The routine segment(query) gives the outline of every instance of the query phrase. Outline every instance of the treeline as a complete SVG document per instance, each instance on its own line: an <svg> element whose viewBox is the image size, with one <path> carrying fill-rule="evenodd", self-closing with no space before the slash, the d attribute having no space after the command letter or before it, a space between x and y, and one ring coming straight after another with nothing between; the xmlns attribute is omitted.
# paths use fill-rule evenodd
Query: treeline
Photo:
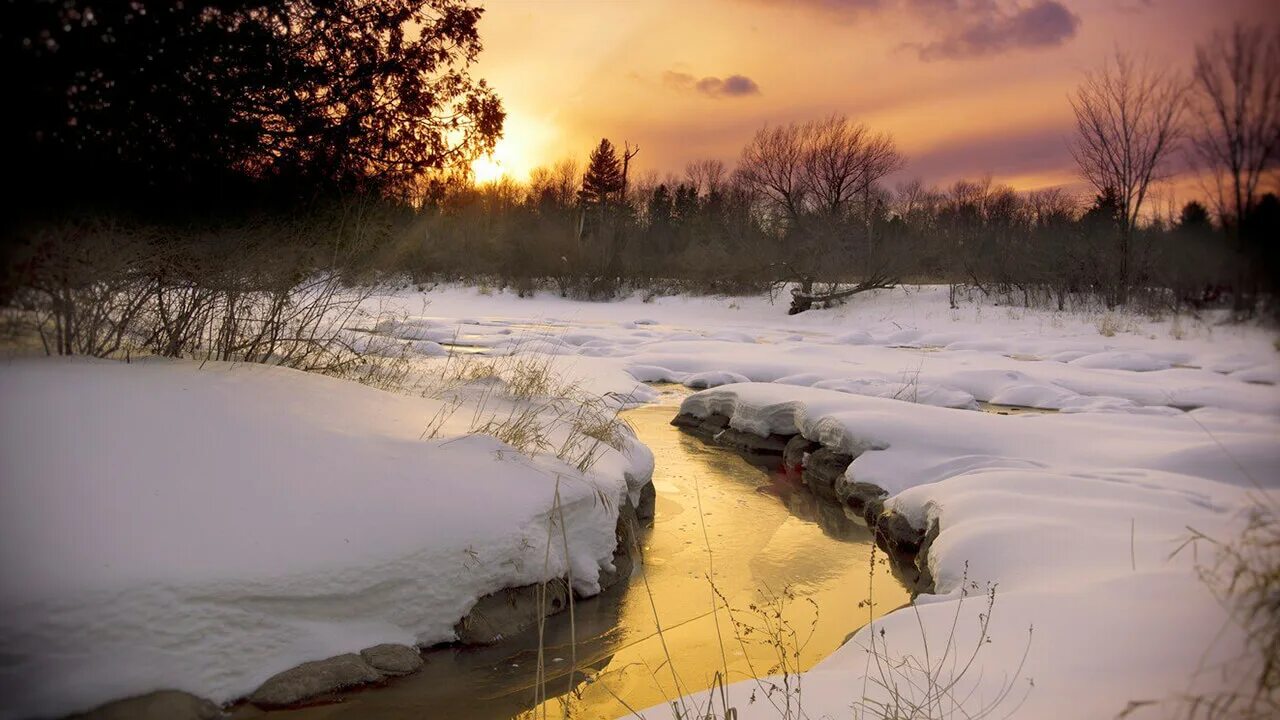
<svg viewBox="0 0 1280 720"><path fill-rule="evenodd" d="M581 194L583 172L570 160L551 168L535 171L527 185L507 182L449 188L424 206L401 231L388 228L387 242L365 268L408 272L419 280L482 278L523 291L546 287L572 297L603 299L624 291L731 293L763 292L785 282L820 293L831 286L872 288L904 282L950 283L1010 297L1012 301L1058 307L1119 304L1121 204L1113 191L1082 199L1056 188L1022 193L986 177L935 188L913 180L890 187L859 181L858 163L848 162L849 172L830 172L831 164L772 169L772 180L729 169L717 161L696 162L680 177L641 177L601 202ZM1129 243L1130 287L1142 302L1166 306L1223 304L1231 300L1241 276L1253 280L1248 302L1257 301L1259 291L1274 292L1279 260L1275 238L1280 237L1280 202L1269 192L1255 202L1247 219L1252 245L1243 251L1204 205L1194 201L1138 223ZM801 137L821 125L863 130L840 118L781 130ZM775 180L793 177L790 188ZM748 151L760 151L759 138Z"/></svg>

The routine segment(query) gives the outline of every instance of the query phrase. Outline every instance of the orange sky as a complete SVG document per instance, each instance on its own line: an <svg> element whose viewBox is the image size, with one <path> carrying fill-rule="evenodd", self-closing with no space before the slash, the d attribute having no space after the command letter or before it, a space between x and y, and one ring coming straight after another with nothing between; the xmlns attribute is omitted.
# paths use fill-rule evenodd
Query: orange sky
<svg viewBox="0 0 1280 720"><path fill-rule="evenodd" d="M482 180L502 172L523 180L531 168L569 156L583 159L600 137L639 144L641 151L635 162L640 171L679 172L690 159L717 158L732 164L744 142L762 125L842 113L894 134L909 163L899 178L918 177L934 185L988 173L1021 189L1079 183L1065 144L1073 123L1067 97L1085 70L1095 67L1118 46L1147 55L1152 61L1187 68L1195 43L1237 19L1253 22L1280 18L1280 0L488 0L480 31L486 47L476 73L493 83L509 112L506 135L494 157L477 169Z"/></svg>

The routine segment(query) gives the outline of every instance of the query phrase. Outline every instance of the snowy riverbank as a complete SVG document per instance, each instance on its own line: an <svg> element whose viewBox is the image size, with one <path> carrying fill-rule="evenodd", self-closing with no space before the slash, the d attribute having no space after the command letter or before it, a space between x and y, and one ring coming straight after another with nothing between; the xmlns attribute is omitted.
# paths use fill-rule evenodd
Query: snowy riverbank
<svg viewBox="0 0 1280 720"><path fill-rule="evenodd" d="M1244 636L1196 571L1212 562L1212 546L1173 554L1194 530L1219 539L1235 538L1262 490L1276 491L1280 452L1276 420L1209 408L1174 415L1118 414L1001 415L951 410L817 389L747 382L704 391L686 399L681 411L696 417L726 415L732 428L761 435L801 436L853 457L842 482L871 483L890 491L887 510L901 514L922 533L935 522L941 530L927 551L935 594L920 596L918 617L910 610L894 612L864 630L803 678L805 714L814 717L847 715L865 674L873 677L863 690L871 701L890 701L876 680L898 680L906 697L924 698L928 673L892 671L882 676L867 651L873 643L886 666L908 656L927 666L927 641L936 659L950 636L961 666L973 648L981 647L977 669L966 675L950 664L931 668L942 683L958 682L945 699L973 712L1011 689L1000 715L1022 704L1015 717L1051 718L1071 706L1074 718L1113 718L1131 702L1164 701L1135 713L1134 718L1178 715L1175 697L1240 689L1244 653ZM730 691L742 717L775 717L772 706L746 702L758 685L748 680ZM998 584L985 646L979 638L985 591Z"/></svg>
<svg viewBox="0 0 1280 720"><path fill-rule="evenodd" d="M801 434L858 457L849 467L848 479L877 484L891 493L889 504L923 530L936 518L942 528L928 555L938 595L921 597L919 612L893 612L803 677L805 715L846 717L863 692L876 698L875 669L864 649L884 629L891 657L924 656L921 629L935 651L946 645L967 567L968 595L953 641L958 652L977 647L987 584L998 585L997 600L979 666L960 683L972 709L991 701L1007 682L1012 690L998 715L1011 711L1035 681L1015 717L1058 718L1068 706L1075 717L1110 718L1140 702L1131 718L1177 715L1177 699L1241 682L1238 662L1224 678L1219 662L1239 655L1245 638L1197 572L1213 560L1209 546L1175 552L1194 530L1226 541L1239 532L1260 494L1275 495L1280 480L1280 360L1273 331L1181 317L1153 318L1129 313L1067 312L1003 307L981 297L949 309L944 288L917 288L857 296L845 307L790 317L763 298L665 298L585 305L543 295L531 301L452 287L429 295L432 304L403 318L395 332L511 352L532 346L557 354L560 366L623 391L630 380L682 382L692 387L720 387L688 398L684 410L730 414L734 427L756 433ZM757 682L735 684L729 698L741 717L776 717ZM1045 415L997 415L975 411L985 403L1060 411Z"/></svg>
<svg viewBox="0 0 1280 720"><path fill-rule="evenodd" d="M176 688L223 703L244 696L273 674L300 664L384 643L429 645L455 638L455 625L482 595L571 573L579 592L593 593L601 570L611 570L618 507L648 479L652 458L642 446L629 447L629 457L609 450L587 475L552 458L524 456L491 438L444 431L439 440L421 438L441 407L438 401L394 395L350 382L276 368L154 361L134 362L34 359L0 365L0 564L7 574L0 600L0 642L7 659L0 669L4 718L59 715L152 690ZM559 530L547 549L552 510L557 491L572 556L564 557Z"/></svg>

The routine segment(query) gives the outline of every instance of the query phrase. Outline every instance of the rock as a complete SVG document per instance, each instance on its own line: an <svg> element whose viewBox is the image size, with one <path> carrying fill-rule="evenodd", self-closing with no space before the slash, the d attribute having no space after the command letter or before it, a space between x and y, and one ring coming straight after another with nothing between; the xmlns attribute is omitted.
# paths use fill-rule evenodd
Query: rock
<svg viewBox="0 0 1280 720"><path fill-rule="evenodd" d="M627 499L619 509L619 515L616 527L616 545L612 560L614 567L612 571L602 569L599 579L600 588L602 592L620 581L630 577L635 565L633 554L639 546L637 537L640 521L636 510Z"/></svg>
<svg viewBox="0 0 1280 720"><path fill-rule="evenodd" d="M182 691L172 690L162 690L139 696L111 702L83 714L72 716L71 720L212 720L223 717L220 707L213 702Z"/></svg>
<svg viewBox="0 0 1280 720"><path fill-rule="evenodd" d="M671 424L707 441L736 450L746 456L747 461L774 469L781 468L785 448L791 436L774 435L762 436L729 427L729 416L713 413L704 418L699 418L682 412L672 420Z"/></svg>
<svg viewBox="0 0 1280 720"><path fill-rule="evenodd" d="M873 529L878 547L888 555L891 565L908 587L917 587L922 578L916 563L927 533L911 525L903 515L892 511L885 511L876 518Z"/></svg>
<svg viewBox="0 0 1280 720"><path fill-rule="evenodd" d="M415 648L399 644L387 643L377 645L361 651L360 656L365 662L376 670L386 675L396 676L409 674L418 670L425 664L420 652Z"/></svg>
<svg viewBox="0 0 1280 720"><path fill-rule="evenodd" d="M925 535L916 559L917 579L914 590L917 593L934 593L936 588L934 579L928 561L929 553L932 545L940 533L940 526L938 520L934 519L930 524L929 530Z"/></svg>
<svg viewBox="0 0 1280 720"><path fill-rule="evenodd" d="M707 436L712 436L729 427L730 417L714 413L704 418L698 423L697 428L700 432Z"/></svg>
<svg viewBox="0 0 1280 720"><path fill-rule="evenodd" d="M250 702L265 707L277 707L293 705L315 697L343 689L381 681L384 676L354 652L322 660L308 662L275 675L262 684L249 698Z"/></svg>
<svg viewBox="0 0 1280 720"><path fill-rule="evenodd" d="M815 494L825 500L835 502L839 500L836 490L837 484L844 476L845 471L854 458L850 455L832 450L821 446L809 454L802 476L805 483Z"/></svg>
<svg viewBox="0 0 1280 720"><path fill-rule="evenodd" d="M819 443L809 440L798 434L790 438L784 448L783 455L784 470L799 470L803 468L806 455L822 447Z"/></svg>
<svg viewBox="0 0 1280 720"><path fill-rule="evenodd" d="M861 518L867 526L871 526L883 511L884 501L888 496L887 492L878 486L870 483L854 481L838 484L835 491L855 517Z"/></svg>
<svg viewBox="0 0 1280 720"><path fill-rule="evenodd" d="M700 427L702 423L702 419L687 413L678 413L675 418L671 421L671 425L677 427L691 430Z"/></svg>
<svg viewBox="0 0 1280 720"><path fill-rule="evenodd" d="M546 583L545 607L543 607L541 585L537 583L498 591L482 597L465 617L454 626L459 641L465 644L491 644L531 626L541 617L554 614L568 608L570 590L564 579L553 579Z"/></svg>
<svg viewBox="0 0 1280 720"><path fill-rule="evenodd" d="M656 495L656 489L652 482L648 482L641 487L640 495L638 504L635 509L636 515L639 520L648 521L652 521L655 517ZM653 524L650 522L647 525Z"/></svg>

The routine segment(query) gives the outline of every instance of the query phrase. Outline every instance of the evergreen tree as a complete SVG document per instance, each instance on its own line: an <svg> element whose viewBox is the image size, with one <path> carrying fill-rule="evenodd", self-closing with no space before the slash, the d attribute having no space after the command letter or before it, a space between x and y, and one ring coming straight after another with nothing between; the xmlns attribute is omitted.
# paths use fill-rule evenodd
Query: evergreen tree
<svg viewBox="0 0 1280 720"><path fill-rule="evenodd" d="M1122 221L1122 205L1119 192L1112 188L1108 188L1096 196L1093 203L1082 218L1082 223L1091 230L1097 230L1106 231L1119 229L1119 225Z"/></svg>
<svg viewBox="0 0 1280 720"><path fill-rule="evenodd" d="M646 210L648 225L646 232L648 247L659 252L667 252L671 249L673 232L672 225L674 208L672 196L666 184L660 184L655 189L648 202Z"/></svg>
<svg viewBox="0 0 1280 720"><path fill-rule="evenodd" d="M623 188L623 175L621 163L615 148L608 139L602 139L599 145L592 151L579 195L579 199L583 204L602 207L618 200L617 196Z"/></svg>
<svg viewBox="0 0 1280 720"><path fill-rule="evenodd" d="M647 217L651 228L663 228L670 225L673 215L673 203L671 194L666 184L658 184L649 200L647 210Z"/></svg>
<svg viewBox="0 0 1280 720"><path fill-rule="evenodd" d="M699 209L698 194L695 187L686 183L682 183L676 187L674 202L674 214L678 222L682 224L689 224L697 214Z"/></svg>
<svg viewBox="0 0 1280 720"><path fill-rule="evenodd" d="M1204 205L1196 201L1190 201L1184 205L1179 215L1178 226L1181 230L1194 231L1208 230L1211 226L1210 218L1208 211Z"/></svg>

